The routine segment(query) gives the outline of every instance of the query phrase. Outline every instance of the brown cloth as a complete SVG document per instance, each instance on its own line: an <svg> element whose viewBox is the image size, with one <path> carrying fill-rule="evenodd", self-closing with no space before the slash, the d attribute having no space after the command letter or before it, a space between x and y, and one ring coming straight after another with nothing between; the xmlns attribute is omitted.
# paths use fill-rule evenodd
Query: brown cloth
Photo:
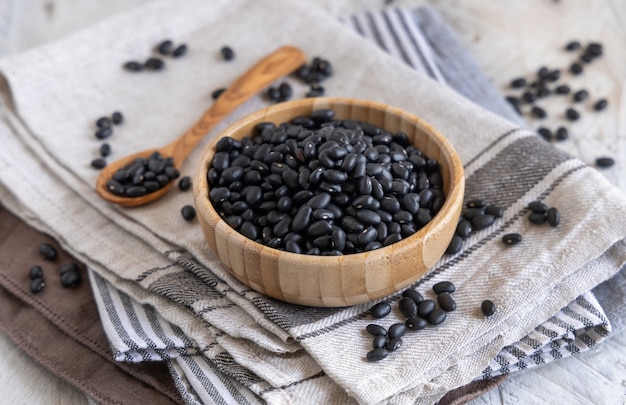
<svg viewBox="0 0 626 405"><path fill-rule="evenodd" d="M123 363L114 361L96 306L85 269L81 266L82 283L74 288L63 288L60 282L60 268L63 264L77 262L60 248L55 241L31 228L0 205L0 328L14 343L42 365L76 387L101 404L179 404L183 403L164 362ZM39 265L43 268L45 287L39 294L30 293L29 269L34 265ZM49 243L57 249L57 258L51 261L43 259L39 252L39 245L45 242Z"/></svg>

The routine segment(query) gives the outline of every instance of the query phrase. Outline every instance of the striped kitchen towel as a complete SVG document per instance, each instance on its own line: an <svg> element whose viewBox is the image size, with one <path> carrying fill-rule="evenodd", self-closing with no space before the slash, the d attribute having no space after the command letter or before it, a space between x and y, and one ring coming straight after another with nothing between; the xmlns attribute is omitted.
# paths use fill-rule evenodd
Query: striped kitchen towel
<svg viewBox="0 0 626 405"><path fill-rule="evenodd" d="M323 12L298 1L257 2L249 0L210 2L192 0L179 4L156 1L56 43L0 61L0 69L12 92L3 92L0 161L0 187L3 203L30 223L51 234L91 270L140 305L148 305L192 342L202 360L228 375L267 402L430 403L479 376L504 347L513 345L565 306L617 272L626 260L626 203L622 195L586 164L546 144L533 132L480 107L444 85L391 56ZM449 137L465 163L467 199L484 198L505 210L502 219L467 239L460 254L443 257L415 287L428 296L433 284L444 279L455 283L458 308L443 325L405 336L403 349L376 365L363 360L371 343L363 331L370 321L368 310L372 303L343 308L303 308L272 300L239 284L211 253L197 224L184 221L175 213L191 201L190 193L172 192L152 205L131 209L112 207L92 191L97 174L88 164L100 143L87 133L103 109L121 108L127 118L111 138L117 156L165 143L204 111L213 89L224 86L264 54L287 42L332 61L336 72L324 85L328 95L372 99L416 113ZM188 43L190 51L183 60L169 61L163 74L130 74L120 67L126 60L139 58L165 36ZM563 219L559 227L553 229L529 225L527 203L538 199L559 208ZM257 96L224 121L213 135L237 118L268 104ZM525 248L512 251L498 240L507 231L525 234ZM151 339L147 353L135 357L178 355L177 359L189 358L177 350L167 351L157 339ZM225 42L240 51L234 63L219 61L216 45ZM476 311L485 297L494 300L499 310L487 320ZM181 169L190 174L201 152L195 150ZM198 392L199 374L182 382ZM195 364L178 362L171 369L192 370ZM294 93L304 95L307 87L294 84ZM302 30L312 20L316 21L316 30ZM385 322L401 321L394 313ZM138 318L134 325L148 326ZM574 248L585 240L585 249Z"/></svg>
<svg viewBox="0 0 626 405"><path fill-rule="evenodd" d="M157 314L153 307L140 305L92 271L90 276L96 280L93 284L105 326L111 339L117 360L123 361L129 358L142 359L147 356L152 360L168 360L173 377L182 393L186 398L195 398L202 403L255 403L258 397L235 377L236 373L229 370L222 360L234 361L226 352L221 352L217 361L200 353L176 326L169 323ZM417 10L391 8L352 16L341 20L361 35L417 70L447 84L484 107L502 115L511 120L521 120L482 73L466 50L458 43L450 29L432 9L425 7ZM610 332L610 326L593 294L585 293L532 331L518 342L504 347L477 379L487 379L529 368L584 351L600 343ZM154 352L155 341L160 350L167 350L166 356Z"/></svg>

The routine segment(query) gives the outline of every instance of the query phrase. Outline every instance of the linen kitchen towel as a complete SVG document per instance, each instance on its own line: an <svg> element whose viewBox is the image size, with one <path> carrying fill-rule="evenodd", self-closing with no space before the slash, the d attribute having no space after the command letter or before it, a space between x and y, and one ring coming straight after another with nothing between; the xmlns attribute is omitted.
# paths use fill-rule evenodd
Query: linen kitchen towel
<svg viewBox="0 0 626 405"><path fill-rule="evenodd" d="M211 336L229 347L232 356L253 369L253 346L272 353L307 353L324 372L318 378L330 380L356 401L367 403L389 400L396 402L430 401L478 376L504 346L514 343L580 295L618 271L624 261L624 198L592 169L543 143L535 134L479 108L451 90L410 69L304 3L284 1L268 2L234 2L189 2L175 7L159 2L94 27L64 41L0 62L0 67L11 89L12 110L4 108L3 138L8 140L0 152L3 203L30 221L44 227L93 270L141 303L150 304L192 339L210 344L205 328L199 330L192 320L194 312L210 323ZM192 200L189 194L173 192L152 206L128 210L110 206L94 195L93 186L97 173L88 165L100 144L91 134L94 119L115 109L123 110L127 120L115 132L115 157L165 143L192 123L209 104L211 91L228 83L265 53L286 42L300 47L311 55L322 55L332 61L336 72L325 85L328 95L366 98L395 105L421 116L449 137L465 162L468 198L484 198L506 210L495 226L468 239L461 254L443 258L417 287L425 292L436 282L447 278L459 287L455 295L460 307L442 326L406 340L401 352L379 364L366 363L363 358L370 342L363 333L369 305L337 309L303 309L270 300L238 284L209 252L198 227L181 220L177 211ZM153 45L167 36L188 43L190 51L184 59L168 61L164 72L133 75L120 69L125 60L145 57ZM527 223L527 203L539 199L559 208L564 221L555 229L537 228ZM267 357L262 369L278 382L286 369L297 370L292 363L300 361L301 378L312 370L307 360L282 355L281 361ZM510 253L497 237L506 231L520 231L532 247ZM488 321L475 314L481 300L487 297L495 301L499 310ZM240 51L234 63L227 64L217 58L217 44L227 43ZM241 108L222 125L267 104L260 96ZM277 384L268 388L274 399L286 399L288 385ZM315 20L320 30L301 30L306 18ZM182 169L189 174L200 152L196 151ZM586 243L585 251L572 247L581 239ZM218 302L231 305L232 311L212 305ZM230 316L230 324L222 320L227 312Z"/></svg>

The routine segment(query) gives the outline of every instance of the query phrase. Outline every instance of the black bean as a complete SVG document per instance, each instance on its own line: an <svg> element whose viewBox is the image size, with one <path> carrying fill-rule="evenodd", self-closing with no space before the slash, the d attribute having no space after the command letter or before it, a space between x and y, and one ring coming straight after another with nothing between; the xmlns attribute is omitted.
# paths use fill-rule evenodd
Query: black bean
<svg viewBox="0 0 626 405"><path fill-rule="evenodd" d="M136 61L128 61L123 65L124 69L125 69L132 72L138 72L143 70L144 66L140 63Z"/></svg>
<svg viewBox="0 0 626 405"><path fill-rule="evenodd" d="M108 117L100 117L100 118L96 120L96 126L99 128L111 127L111 119Z"/></svg>
<svg viewBox="0 0 626 405"><path fill-rule="evenodd" d="M538 213L534 212L530 214L528 218L531 223L539 225L544 223L546 220L546 214L544 213Z"/></svg>
<svg viewBox="0 0 626 405"><path fill-rule="evenodd" d="M501 218L504 214L504 209L500 207L493 205L488 205L485 209L485 214L493 215L496 218Z"/></svg>
<svg viewBox="0 0 626 405"><path fill-rule="evenodd" d="M112 115L111 120L113 124L118 125L122 123L124 119L122 112L116 111L112 113Z"/></svg>
<svg viewBox="0 0 626 405"><path fill-rule="evenodd" d="M165 67L165 63L162 59L154 57L150 57L152 58L147 59L145 63L144 64L144 69L156 71L161 70Z"/></svg>
<svg viewBox="0 0 626 405"><path fill-rule="evenodd" d="M104 168L107 164L106 160L103 158L97 158L91 161L91 166L96 169L100 169Z"/></svg>
<svg viewBox="0 0 626 405"><path fill-rule="evenodd" d="M437 301L441 309L442 309L447 312L451 312L456 310L456 303L452 297L449 292L444 292L437 295Z"/></svg>
<svg viewBox="0 0 626 405"><path fill-rule="evenodd" d="M390 352L396 351L401 347L402 343L402 339L398 337L397 338L393 338L389 340L386 344L385 348Z"/></svg>
<svg viewBox="0 0 626 405"><path fill-rule="evenodd" d="M235 58L235 53L233 49L231 47L227 46L223 46L220 50L221 55L224 60L229 61Z"/></svg>
<svg viewBox="0 0 626 405"><path fill-rule="evenodd" d="M297 232L300 232L307 228L310 222L312 212L312 208L307 205L302 205L298 210L293 218L293 221L291 225L292 229Z"/></svg>
<svg viewBox="0 0 626 405"><path fill-rule="evenodd" d="M366 327L366 331L372 335L381 335L386 336L387 334L387 330L383 327L377 324L368 324Z"/></svg>
<svg viewBox="0 0 626 405"><path fill-rule="evenodd" d="M57 256L57 252L56 250L51 244L47 243L41 243L39 247L39 252L42 257L47 260L54 260Z"/></svg>
<svg viewBox="0 0 626 405"><path fill-rule="evenodd" d="M537 75L539 78L540 79L545 79L548 77L549 73L549 71L547 67L543 66L537 71Z"/></svg>
<svg viewBox="0 0 626 405"><path fill-rule="evenodd" d="M502 242L508 245L515 245L521 242L522 240L522 235L518 233L509 233L502 236Z"/></svg>
<svg viewBox="0 0 626 405"><path fill-rule="evenodd" d="M470 236L471 233L473 229L470 221L464 220L462 220L462 221L458 223L455 233L455 234L459 236L463 239L465 239Z"/></svg>
<svg viewBox="0 0 626 405"><path fill-rule="evenodd" d="M375 211L368 209L361 209L357 210L356 217L365 225L375 225L381 222L381 216Z"/></svg>
<svg viewBox="0 0 626 405"><path fill-rule="evenodd" d="M412 318L416 316L417 316L417 304L412 298L404 296L400 299L399 303L399 307L402 312L406 318Z"/></svg>
<svg viewBox="0 0 626 405"><path fill-rule="evenodd" d="M168 55L171 51L172 50L173 44L171 40L168 39L163 41L157 45L157 52L164 56Z"/></svg>
<svg viewBox="0 0 626 405"><path fill-rule="evenodd" d="M388 330L387 335L389 339L394 339L402 337L405 333L406 333L407 329L406 325L403 323L396 323L392 325L391 325Z"/></svg>
<svg viewBox="0 0 626 405"><path fill-rule="evenodd" d="M468 201L465 204L467 208L483 208L487 206L487 201L483 199L472 199Z"/></svg>
<svg viewBox="0 0 626 405"><path fill-rule="evenodd" d="M29 286L31 293L36 294L41 292L45 286L45 282L43 278L44 277L39 277L32 279Z"/></svg>
<svg viewBox="0 0 626 405"><path fill-rule="evenodd" d="M375 335L373 338L372 343L372 347L373 349L384 348L387 343L387 339L386 336L380 335Z"/></svg>
<svg viewBox="0 0 626 405"><path fill-rule="evenodd" d="M488 317L494 314L496 310L495 304L490 300L484 300L481 304L481 310L484 315Z"/></svg>
<svg viewBox="0 0 626 405"><path fill-rule="evenodd" d="M583 72L583 68L581 64L577 63L572 63L570 66L569 70L572 74L577 75Z"/></svg>
<svg viewBox="0 0 626 405"><path fill-rule="evenodd" d="M445 252L446 254L450 255L458 253L461 249L462 247L463 239L462 237L458 235L454 235L451 240Z"/></svg>
<svg viewBox="0 0 626 405"><path fill-rule="evenodd" d="M382 360L388 356L389 352L386 348L377 348L372 350L367 353L367 360L370 362L377 362L381 360Z"/></svg>
<svg viewBox="0 0 626 405"><path fill-rule="evenodd" d="M413 317L406 320L405 324L409 330L420 330L424 329L427 325L427 321L424 319L420 317Z"/></svg>
<svg viewBox="0 0 626 405"><path fill-rule="evenodd" d="M547 212L548 208L548 206L544 203L540 201L534 201L528 204L528 208L532 211L536 213L543 213Z"/></svg>
<svg viewBox="0 0 626 405"><path fill-rule="evenodd" d="M434 301L430 299L425 299L425 300L418 304L418 315L423 318L426 318L436 307L436 305Z"/></svg>
<svg viewBox="0 0 626 405"><path fill-rule="evenodd" d="M580 113L574 109L572 108L567 108L565 114L566 114L566 118L571 121L575 121L579 119L580 117Z"/></svg>
<svg viewBox="0 0 626 405"><path fill-rule="evenodd" d="M107 127L103 127L98 129L95 133L95 137L100 140L101 140L105 139L109 137L113 134L113 129L109 126Z"/></svg>
<svg viewBox="0 0 626 405"><path fill-rule="evenodd" d="M549 128L543 127L541 127L537 129L537 132L545 141L550 142L552 141L552 132Z"/></svg>
<svg viewBox="0 0 626 405"><path fill-rule="evenodd" d="M547 80L553 82L558 81L560 77L560 70L556 69L551 71L550 72L547 77Z"/></svg>
<svg viewBox="0 0 626 405"><path fill-rule="evenodd" d="M525 86L527 82L525 78L516 78L511 81L510 86L513 88L521 88Z"/></svg>
<svg viewBox="0 0 626 405"><path fill-rule="evenodd" d="M171 54L172 57L177 58L181 57L187 53L188 49L187 45L185 44L181 44L174 49Z"/></svg>
<svg viewBox="0 0 626 405"><path fill-rule="evenodd" d="M606 168L611 167L615 164L615 160L613 158L609 157L598 157L600 158L596 158L595 163L597 167L602 168Z"/></svg>
<svg viewBox="0 0 626 405"><path fill-rule="evenodd" d="M519 107L520 101L521 100L517 97L511 96L507 96L505 99L507 100L517 113L521 115L521 111Z"/></svg>
<svg viewBox="0 0 626 405"><path fill-rule="evenodd" d="M79 285L80 283L82 278L80 273L77 269L77 271L69 271L61 274L61 285L65 288L73 288Z"/></svg>
<svg viewBox="0 0 626 405"><path fill-rule="evenodd" d="M560 221L560 214L557 208L553 207L550 207L546 213L546 217L548 222L550 226L555 227L559 225Z"/></svg>
<svg viewBox="0 0 626 405"><path fill-rule="evenodd" d="M215 100L220 97L223 92L227 90L226 89L224 86L213 91L211 94L212 99Z"/></svg>
<svg viewBox="0 0 626 405"><path fill-rule="evenodd" d="M387 246L391 244L399 241L402 240L402 236L400 233L394 232L395 233L391 233L384 239L383 244L383 246Z"/></svg>
<svg viewBox="0 0 626 405"><path fill-rule="evenodd" d="M378 319L386 317L391 311L391 306L388 302L384 301L381 302L376 304L370 309L370 313L374 318L378 318Z"/></svg>
<svg viewBox="0 0 626 405"><path fill-rule="evenodd" d="M536 98L535 94L527 91L522 94L522 98L525 102L529 104L534 102Z"/></svg>
<svg viewBox="0 0 626 405"><path fill-rule="evenodd" d="M470 220L475 217L486 214L485 213L485 209L483 208L466 208L462 210L462 215L464 219Z"/></svg>
<svg viewBox="0 0 626 405"><path fill-rule="evenodd" d="M560 85L555 88L554 92L557 94L565 95L570 93L570 87L567 85Z"/></svg>
<svg viewBox="0 0 626 405"><path fill-rule="evenodd" d="M581 43L578 41L574 40L567 43L567 44L565 48L568 51L573 51L577 50L581 48Z"/></svg>
<svg viewBox="0 0 626 405"><path fill-rule="evenodd" d="M607 107L608 103L609 102L605 99L601 99L594 103L593 108L595 111L599 111L603 110Z"/></svg>
<svg viewBox="0 0 626 405"><path fill-rule="evenodd" d="M60 270L61 276L61 285L66 288L72 288L77 286L81 281L80 269L76 263L69 263L62 265Z"/></svg>
<svg viewBox="0 0 626 405"><path fill-rule="evenodd" d="M583 101L588 98L589 94L587 90L582 89L582 90L577 91L573 94L572 98L574 102L579 102Z"/></svg>
<svg viewBox="0 0 626 405"><path fill-rule="evenodd" d="M99 151L101 156L101 157L105 157L109 156L111 152L111 148L109 144L107 143L103 143L100 147Z"/></svg>
<svg viewBox="0 0 626 405"><path fill-rule="evenodd" d="M282 101L290 99L292 97L293 91L291 87L287 82L284 82L279 85L278 89L280 96L280 100Z"/></svg>
<svg viewBox="0 0 626 405"><path fill-rule="evenodd" d="M547 117L547 112L542 108L538 106L533 106L531 110L531 114L535 117L541 119Z"/></svg>
<svg viewBox="0 0 626 405"><path fill-rule="evenodd" d="M485 214L484 215L480 215L472 218L471 221L472 225L475 230L480 230L485 229L492 225L494 223L495 219L494 215Z"/></svg>
<svg viewBox="0 0 626 405"><path fill-rule="evenodd" d="M403 291L402 294L403 297L407 297L412 299L417 304L418 304L423 301L424 301L424 297L416 290L412 288Z"/></svg>
<svg viewBox="0 0 626 405"><path fill-rule="evenodd" d="M432 289L436 294L440 294L445 292L450 293L451 293L455 292L456 288L454 284L452 282L448 281L442 281L433 285Z"/></svg>
<svg viewBox="0 0 626 405"><path fill-rule="evenodd" d="M558 127L556 132L555 139L560 140L558 141L563 141L567 139L568 139L569 135L568 129L562 126L560 127Z"/></svg>
<svg viewBox="0 0 626 405"><path fill-rule="evenodd" d="M29 277L32 281L33 280L37 278L43 278L43 271L42 267L38 265L35 265L31 267L29 271Z"/></svg>
<svg viewBox="0 0 626 405"><path fill-rule="evenodd" d="M316 121L319 122L329 122L333 119L335 115L335 111L331 109L317 109L311 113L311 118Z"/></svg>
<svg viewBox="0 0 626 405"><path fill-rule="evenodd" d="M376 229L373 227L369 226L359 233L357 239L358 244L363 247L370 243L375 241L378 235Z"/></svg>
<svg viewBox="0 0 626 405"><path fill-rule="evenodd" d="M427 319L430 325L438 325L444 322L447 316L447 312L441 308L435 308L433 311L428 314Z"/></svg>
<svg viewBox="0 0 626 405"><path fill-rule="evenodd" d="M190 205L184 205L181 210L181 214L184 219L188 221L190 221L194 219L196 215L196 212L194 207Z"/></svg>
<svg viewBox="0 0 626 405"><path fill-rule="evenodd" d="M178 183L178 186L181 191L185 191L189 190L192 184L192 181L190 176L183 176Z"/></svg>

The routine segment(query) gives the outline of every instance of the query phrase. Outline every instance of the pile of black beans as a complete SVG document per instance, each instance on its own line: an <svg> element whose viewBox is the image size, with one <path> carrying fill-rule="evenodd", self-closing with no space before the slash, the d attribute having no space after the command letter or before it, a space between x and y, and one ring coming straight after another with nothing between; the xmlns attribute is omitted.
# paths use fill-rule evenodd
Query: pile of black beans
<svg viewBox="0 0 626 405"><path fill-rule="evenodd" d="M539 105L540 101L546 100L552 95L563 98L569 97L569 105L563 110L563 118L569 122L577 121L581 115L580 105L584 102L591 100L587 89L573 89L567 84L560 82L565 73L574 76L582 74L585 70L584 66L590 64L603 55L603 45L596 42L591 42L584 46L578 41L571 41L564 47L567 52L578 53L577 57L567 69L552 69L544 66L540 68L532 78L518 77L511 80L510 88L520 93L510 95L506 98L519 114L527 113L537 119L544 119L548 115L545 109ZM558 126L555 130L542 126L536 130L547 142L563 141L569 138L569 132L565 126ZM608 105L608 101L604 98L598 98L590 102L590 108L594 111L603 111Z"/></svg>
<svg viewBox="0 0 626 405"><path fill-rule="evenodd" d="M154 51L159 56L150 56L143 62L133 60L124 63L123 68L130 72L153 71L159 71L165 68L165 62L162 57L167 56L174 58L179 58L183 56L187 53L188 48L186 44L182 44L175 46L171 40L167 39L161 42L154 47Z"/></svg>
<svg viewBox="0 0 626 405"><path fill-rule="evenodd" d="M106 186L113 194L126 197L139 197L155 191L163 187L180 176L179 170L175 168L173 158L169 157L163 157L158 151L154 151L148 158L139 158L119 169L114 173L111 179L107 181Z"/></svg>
<svg viewBox="0 0 626 405"><path fill-rule="evenodd" d="M466 202L461 215L454 235L445 253L450 255L458 253L461 249L464 241L474 232L485 229L492 225L496 219L502 217L504 210L498 206L490 204L485 199L473 199Z"/></svg>
<svg viewBox="0 0 626 405"><path fill-rule="evenodd" d="M399 132L395 134L368 123L351 120L334 120L334 110L323 109L278 125L268 122L257 124L253 134L239 141L229 137L222 138L216 145L216 153L207 174L210 201L221 217L232 227L248 238L276 249L314 255L337 255L357 253L379 248L406 238L428 223L444 204L443 182L438 162L427 157L410 143L406 134Z"/></svg>
<svg viewBox="0 0 626 405"><path fill-rule="evenodd" d="M451 294L457 289L452 282L442 281L433 285L432 289L436 296L436 301L432 299L425 299L422 294L412 288L405 290L398 303L399 308L405 318L404 322L395 323L386 328L376 323L372 323L366 326L366 331L373 336L372 349L367 354L367 361L376 362L386 358L388 354L399 349L402 344L402 338L409 330L414 331L425 329L428 325L435 326L445 322L448 313L456 310L456 303ZM388 301L383 301L370 308L370 315L376 319L382 319L391 313L392 307Z"/></svg>

